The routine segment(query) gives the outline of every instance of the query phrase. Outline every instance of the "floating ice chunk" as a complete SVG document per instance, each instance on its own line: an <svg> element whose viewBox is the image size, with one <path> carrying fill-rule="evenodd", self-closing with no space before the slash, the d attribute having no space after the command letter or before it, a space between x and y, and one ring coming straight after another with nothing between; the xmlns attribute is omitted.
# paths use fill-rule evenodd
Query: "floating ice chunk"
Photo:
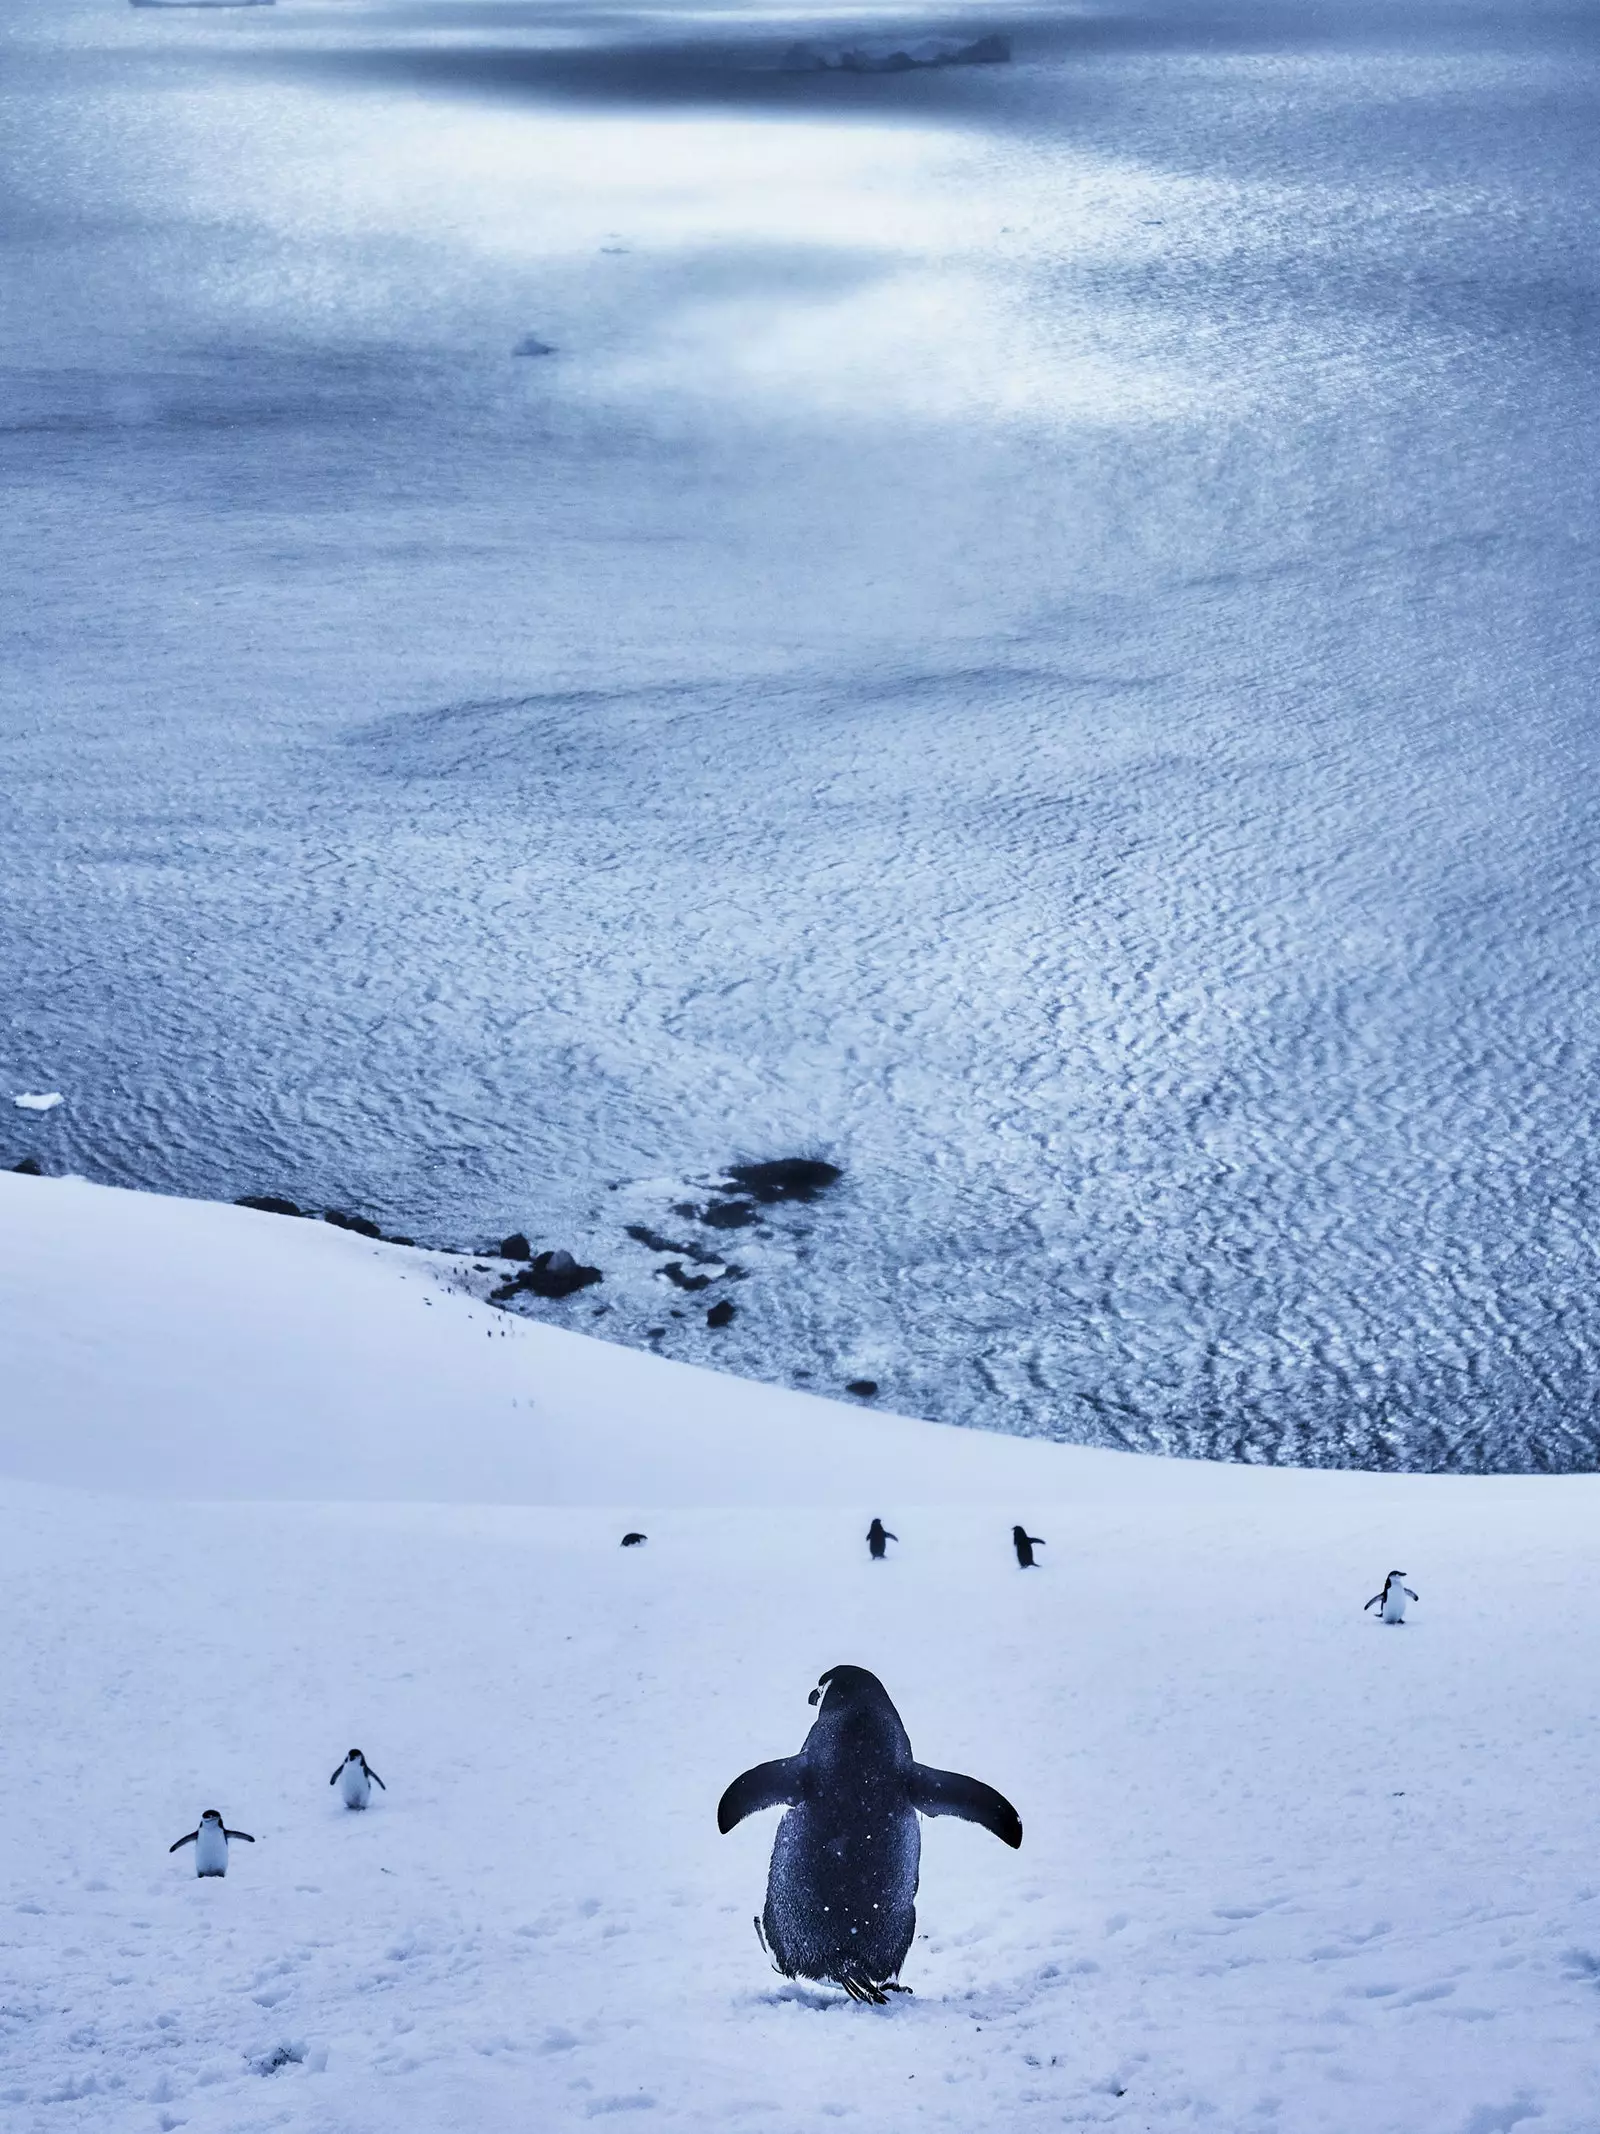
<svg viewBox="0 0 1600 2134"><path fill-rule="evenodd" d="M868 73L904 71L919 67L1007 62L1011 57L1010 38L993 33L972 41L937 35L914 40L874 39L843 44L821 43L796 43L788 48L781 63L783 71L800 72L838 70Z"/></svg>
<svg viewBox="0 0 1600 2134"><path fill-rule="evenodd" d="M512 354L516 357L536 357L552 355L556 352L554 347L533 335L527 335L513 347Z"/></svg>
<svg viewBox="0 0 1600 2134"><path fill-rule="evenodd" d="M29 1093L19 1093L14 1098L14 1104L19 1108L42 1113L53 1109L64 1102L64 1097L60 1092L39 1094Z"/></svg>

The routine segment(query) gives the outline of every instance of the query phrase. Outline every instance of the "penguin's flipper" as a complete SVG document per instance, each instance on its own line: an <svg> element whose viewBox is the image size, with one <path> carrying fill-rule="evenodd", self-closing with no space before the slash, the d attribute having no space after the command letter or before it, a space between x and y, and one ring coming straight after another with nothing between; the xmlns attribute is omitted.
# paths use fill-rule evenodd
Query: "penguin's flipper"
<svg viewBox="0 0 1600 2134"><path fill-rule="evenodd" d="M885 1535L885 1539L892 1539L898 1542L899 1536L891 1531L886 1530Z"/></svg>
<svg viewBox="0 0 1600 2134"><path fill-rule="evenodd" d="M374 1770L369 1766L366 1767L367 1776L383 1790L387 1790L385 1784Z"/></svg>
<svg viewBox="0 0 1600 2134"><path fill-rule="evenodd" d="M1371 1598L1364 1606L1363 1612L1368 1612L1375 1605L1382 1601L1385 1597L1383 1593L1379 1593Z"/></svg>
<svg viewBox="0 0 1600 2134"><path fill-rule="evenodd" d="M169 1853L174 1853L183 1846L197 1841L198 1829L185 1835L169 1847Z"/></svg>
<svg viewBox="0 0 1600 2134"><path fill-rule="evenodd" d="M235 1830L225 1828L223 1834L228 1840L239 1840L254 1843L255 1839L250 1834Z"/></svg>
<svg viewBox="0 0 1600 2134"><path fill-rule="evenodd" d="M801 1759L797 1757L767 1762L746 1771L727 1788L718 1805L717 1816L719 1831L725 1835L747 1817L772 1806L795 1805L802 1797Z"/></svg>
<svg viewBox="0 0 1600 2134"><path fill-rule="evenodd" d="M1414 1601L1419 1600L1420 1596L1415 1590L1406 1587L1402 1589L1410 1599Z"/></svg>
<svg viewBox="0 0 1600 2134"><path fill-rule="evenodd" d="M1022 1843L1022 1824L1015 1808L998 1791L971 1777L918 1764L913 1767L909 1788L910 1804L924 1816L954 1816L981 1825L1013 1849Z"/></svg>
<svg viewBox="0 0 1600 2134"><path fill-rule="evenodd" d="M342 1763L331 1776L329 1782L330 1786L336 1784L345 1766Z"/></svg>

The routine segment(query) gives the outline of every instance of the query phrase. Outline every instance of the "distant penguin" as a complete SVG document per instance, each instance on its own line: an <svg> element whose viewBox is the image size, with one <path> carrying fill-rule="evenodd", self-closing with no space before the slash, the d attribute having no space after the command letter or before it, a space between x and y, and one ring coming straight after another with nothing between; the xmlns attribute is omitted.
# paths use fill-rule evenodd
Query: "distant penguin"
<svg viewBox="0 0 1600 2134"><path fill-rule="evenodd" d="M344 1805L351 1810L364 1810L369 1806L371 1785L374 1781L383 1791L387 1788L379 1776L368 1764L359 1748L352 1748L344 1761L330 1777L330 1786L338 1784Z"/></svg>
<svg viewBox="0 0 1600 2134"><path fill-rule="evenodd" d="M883 1560L886 1554L886 1541L891 1540L899 1541L897 1535L885 1529L880 1518L874 1517L866 1537L868 1542L870 1554L873 1560Z"/></svg>
<svg viewBox="0 0 1600 2134"><path fill-rule="evenodd" d="M222 1877L226 1875L228 1863L228 1840L240 1840L254 1844L255 1840L250 1834L225 1828L220 1811L208 1809L203 1814L196 1830L185 1835L169 1847L169 1853L175 1853L185 1845L194 1843L196 1847L196 1873L198 1877Z"/></svg>
<svg viewBox="0 0 1600 2134"><path fill-rule="evenodd" d="M633 1547L646 1543L648 1538L644 1533L634 1530L623 1535L620 1546L625 1547Z"/></svg>
<svg viewBox="0 0 1600 2134"><path fill-rule="evenodd" d="M1364 1605L1364 1613L1381 1604L1381 1621L1386 1624L1399 1625L1404 1624L1406 1599L1419 1600L1419 1595L1403 1583L1406 1574L1392 1570L1387 1576L1382 1590Z"/></svg>
<svg viewBox="0 0 1600 2134"><path fill-rule="evenodd" d="M1042 1537L1030 1536L1020 1524L1013 1527L1013 1542L1019 1566L1025 1568L1035 1567L1034 1548L1046 1545Z"/></svg>
<svg viewBox="0 0 1600 2134"><path fill-rule="evenodd" d="M808 1700L822 1707L798 1755L749 1769L728 1788L718 1806L718 1828L725 1834L748 1816L772 1806L787 1807L773 1845L765 1907L756 1929L781 1974L835 1983L857 2000L883 2005L896 1980L914 1934L920 1857L919 1814L956 1816L980 1824L1013 1848L1021 1844L1022 1827L1016 1811L997 1791L970 1777L916 1764L901 1719L878 1677L856 1666L837 1666L825 1672Z"/></svg>

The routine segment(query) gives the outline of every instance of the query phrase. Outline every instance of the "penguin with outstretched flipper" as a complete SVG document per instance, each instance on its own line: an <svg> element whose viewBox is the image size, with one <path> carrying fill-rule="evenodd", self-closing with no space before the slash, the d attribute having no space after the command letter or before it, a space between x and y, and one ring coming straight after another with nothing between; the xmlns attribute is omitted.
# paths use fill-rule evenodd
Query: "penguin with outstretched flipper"
<svg viewBox="0 0 1600 2134"><path fill-rule="evenodd" d="M370 1766L359 1748L351 1748L346 1758L330 1777L330 1786L338 1784L343 1802L348 1809L365 1810L369 1805L372 1782L382 1790L387 1790L381 1778Z"/></svg>
<svg viewBox="0 0 1600 2134"><path fill-rule="evenodd" d="M198 1877L224 1877L228 1871L228 1841L239 1840L253 1844L255 1840L250 1834L225 1828L220 1811L208 1809L203 1814L196 1830L186 1834L169 1847L169 1853L175 1853L184 1846L193 1843L196 1847L196 1873Z"/></svg>
<svg viewBox="0 0 1600 2134"><path fill-rule="evenodd" d="M1046 1545L1043 1538L1029 1535L1021 1525L1015 1525L1013 1529L1012 1539L1019 1566L1023 1568L1035 1567L1033 1551L1036 1547Z"/></svg>
<svg viewBox="0 0 1600 2134"><path fill-rule="evenodd" d="M749 1769L730 1785L718 1805L718 1825L723 1834L765 1807L785 1807L774 1841L765 1906L756 1928L780 1973L837 1984L856 2000L883 2005L896 1983L915 1930L920 1858L920 1816L954 1816L980 1824L1013 1848L1021 1845L1022 1825L1010 1802L978 1779L917 1764L900 1717L878 1677L856 1666L838 1666L823 1674L808 1700L821 1709L798 1755Z"/></svg>
<svg viewBox="0 0 1600 2134"><path fill-rule="evenodd" d="M1365 1604L1363 1613L1381 1604L1380 1621L1390 1625L1404 1625L1406 1600L1418 1601L1419 1595L1403 1583L1406 1574L1392 1570L1387 1576L1382 1590Z"/></svg>
<svg viewBox="0 0 1600 2134"><path fill-rule="evenodd" d="M866 1537L868 1542L870 1555L873 1560L884 1560L886 1553L886 1543L890 1540L898 1541L898 1536L884 1528L880 1518L874 1517Z"/></svg>

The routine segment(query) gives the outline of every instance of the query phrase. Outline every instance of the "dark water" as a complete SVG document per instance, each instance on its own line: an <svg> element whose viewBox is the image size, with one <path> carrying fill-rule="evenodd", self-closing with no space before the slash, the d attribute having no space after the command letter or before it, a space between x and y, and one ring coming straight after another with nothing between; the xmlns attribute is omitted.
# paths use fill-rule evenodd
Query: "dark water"
<svg viewBox="0 0 1600 2134"><path fill-rule="evenodd" d="M1596 937L1597 36L1594 13L1532 8L1187 8L958 18L1013 33L1012 66L857 79L776 71L798 18L290 5L206 14L28 3L6 19L0 332L6 692L0 827L0 1065L6 1091L63 1090L57 1112L0 1111L0 1154L184 1194L282 1193L472 1247L516 1227L603 1266L605 1284L547 1312L596 1332L824 1391L869 1376L896 1407L985 1426L1236 1458L1480 1469L1597 1464ZM728 1233L697 1222L727 1162L804 1151L842 1166L837 1188Z"/></svg>

